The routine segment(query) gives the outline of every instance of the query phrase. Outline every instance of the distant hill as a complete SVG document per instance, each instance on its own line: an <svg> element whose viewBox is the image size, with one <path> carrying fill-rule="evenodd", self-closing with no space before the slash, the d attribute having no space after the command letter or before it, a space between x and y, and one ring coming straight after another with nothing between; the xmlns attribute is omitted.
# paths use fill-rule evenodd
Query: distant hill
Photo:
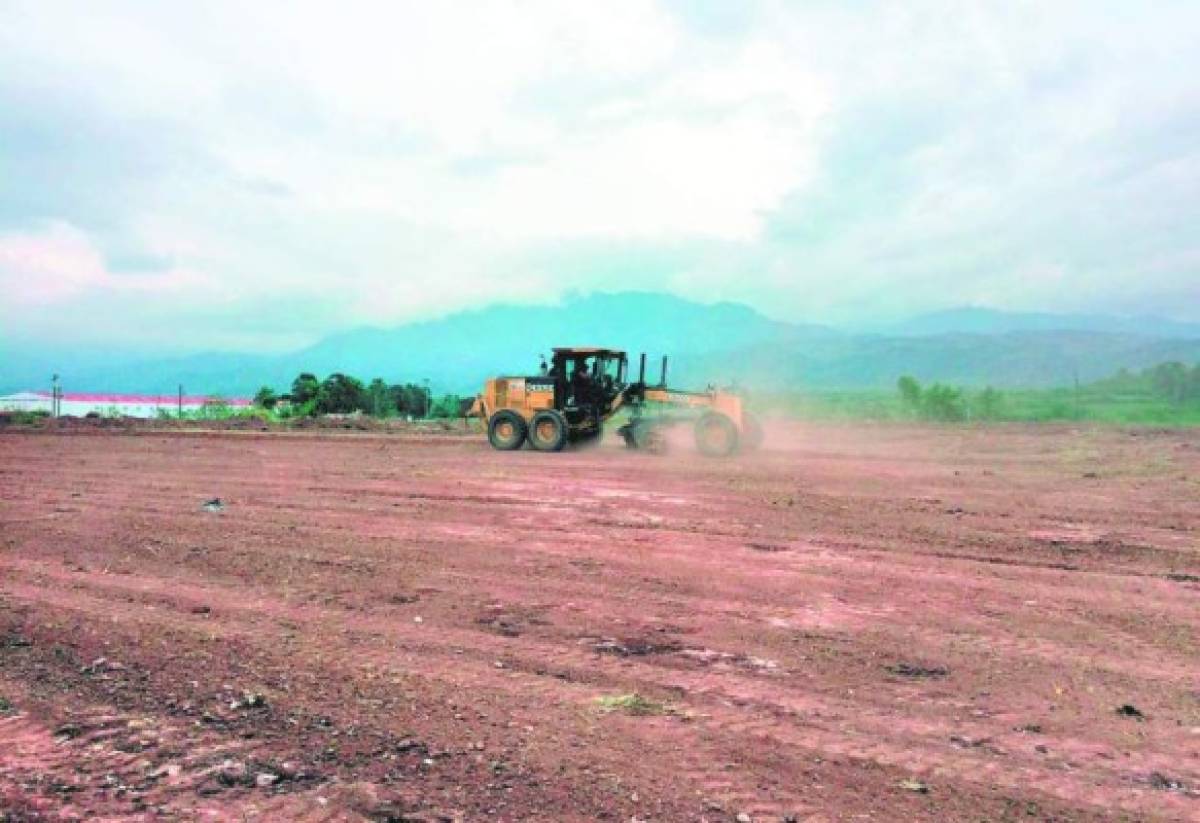
<svg viewBox="0 0 1200 823"><path fill-rule="evenodd" d="M8 391L44 385L52 371L61 374L64 384L108 391L172 391L181 383L191 392L250 394L264 383L284 389L301 370L324 375L337 370L365 378L378 376L390 381L414 381L430 378L434 391L475 391L486 376L498 373L533 373L541 355L557 345L611 345L633 353L647 351L653 360L662 354L685 357L779 341L817 339L840 335L830 328L776 322L744 305L729 303L703 304L660 293L626 292L581 296L553 306L499 305L391 328L363 328L331 336L308 348L278 356L213 353L135 363L124 357L113 367L98 366L93 351L81 362L64 352L11 352L0 361L0 390Z"/></svg>
<svg viewBox="0 0 1200 823"><path fill-rule="evenodd" d="M1183 323L1069 315L1028 315L969 308L921 316L882 333L853 334L827 327L775 321L744 305L728 303L703 304L660 293L626 292L590 295L547 306L500 305L392 328L363 328L329 337L310 347L282 355L212 353L139 362L124 353L105 361L104 352L3 352L0 356L0 392L45 386L50 372L62 374L63 385L76 390L172 393L180 383L191 393L250 394L263 384L285 390L298 372L310 371L322 376L338 370L366 379L378 376L390 382L418 382L429 377L434 392L474 392L489 374L533 373L540 355L556 345L608 345L649 354L653 378L662 353L672 356L671 382L680 386L734 383L760 389L889 387L900 374L966 385L1044 386L1099 379L1121 368L1142 368L1166 360L1200 361L1200 329Z"/></svg>
<svg viewBox="0 0 1200 823"><path fill-rule="evenodd" d="M1166 361L1200 362L1200 340L1176 340L1091 332L1064 331L1060 332L1016 332L1005 334L944 334L919 337L856 336L795 346L760 345L690 362L688 376L701 381L703 374L738 375L741 384L759 389L784 390L796 388L843 389L892 387L901 374L911 374L923 382L940 381L963 386L1044 387L1069 385L1076 379L1086 382L1109 376L1121 368L1140 369Z"/></svg>
<svg viewBox="0 0 1200 823"><path fill-rule="evenodd" d="M1200 323L1187 323L1151 316L1124 317L1109 315L1064 314L1011 312L979 307L962 307L918 315L899 323L877 329L877 333L892 336L924 336L959 333L995 335L1016 332L1037 332L1082 331L1164 338L1200 339Z"/></svg>
<svg viewBox="0 0 1200 823"><path fill-rule="evenodd" d="M345 370L357 374L389 374L413 378L446 376L443 381L467 377L472 385L484 375L498 373L526 373L537 366L539 355L555 346L606 345L649 354L697 354L723 351L792 338L824 338L839 335L831 329L776 322L745 306L731 303L701 304L664 294L630 292L614 294L597 294L570 300L559 306L524 306L502 305L450 315L442 319L387 329L368 328L333 336L297 355L319 371Z"/></svg>

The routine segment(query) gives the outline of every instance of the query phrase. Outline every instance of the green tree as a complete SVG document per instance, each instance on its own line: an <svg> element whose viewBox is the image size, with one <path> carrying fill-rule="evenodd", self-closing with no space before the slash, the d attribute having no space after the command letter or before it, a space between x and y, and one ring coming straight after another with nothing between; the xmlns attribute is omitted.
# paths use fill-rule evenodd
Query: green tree
<svg viewBox="0 0 1200 823"><path fill-rule="evenodd" d="M399 414L404 414L408 412L404 401L404 386L397 384L387 386L387 395L390 405L390 409Z"/></svg>
<svg viewBox="0 0 1200 823"><path fill-rule="evenodd" d="M259 407L265 409L273 409L276 405L278 401L278 397L274 390L268 386L262 386L254 396L254 404Z"/></svg>
<svg viewBox="0 0 1200 823"><path fill-rule="evenodd" d="M397 411L390 395L387 384L381 378L374 378L366 388L366 406L369 413L377 417L389 417L394 415Z"/></svg>
<svg viewBox="0 0 1200 823"><path fill-rule="evenodd" d="M299 374L292 384L290 396L293 404L298 407L317 399L321 384L315 375L306 372Z"/></svg>
<svg viewBox="0 0 1200 823"><path fill-rule="evenodd" d="M1003 414L1003 394L989 385L988 386L978 394L973 405L973 409L976 417L983 420L998 420Z"/></svg>
<svg viewBox="0 0 1200 823"><path fill-rule="evenodd" d="M365 410L367 401L367 392L361 381L341 373L333 373L321 383L317 397L317 408L320 413L326 414L349 413Z"/></svg>
<svg viewBox="0 0 1200 823"><path fill-rule="evenodd" d="M902 402L913 411L919 411L921 400L922 391L919 383L915 378L910 375L904 375L899 378L897 382L897 387L901 397Z"/></svg>
<svg viewBox="0 0 1200 823"><path fill-rule="evenodd" d="M1151 382L1155 393L1174 403L1180 403L1184 401L1187 392L1188 376L1188 370L1183 363L1176 361L1160 363L1151 370Z"/></svg>
<svg viewBox="0 0 1200 823"><path fill-rule="evenodd" d="M1130 372L1128 368L1122 367L1115 376L1108 381L1100 381L1107 382L1115 389L1127 391L1131 389L1136 389L1138 384L1138 377Z"/></svg>
<svg viewBox="0 0 1200 823"><path fill-rule="evenodd" d="M961 391L952 387L938 383L934 383L922 392L921 401L921 415L926 419L944 422L951 422L964 420L966 416L966 411Z"/></svg>
<svg viewBox="0 0 1200 823"><path fill-rule="evenodd" d="M397 412L406 415L421 415L425 413L427 400L425 387L410 383L389 386L388 391Z"/></svg>
<svg viewBox="0 0 1200 823"><path fill-rule="evenodd" d="M463 416L462 411L463 399L455 394L445 394L431 404L430 417L440 419L451 419Z"/></svg>

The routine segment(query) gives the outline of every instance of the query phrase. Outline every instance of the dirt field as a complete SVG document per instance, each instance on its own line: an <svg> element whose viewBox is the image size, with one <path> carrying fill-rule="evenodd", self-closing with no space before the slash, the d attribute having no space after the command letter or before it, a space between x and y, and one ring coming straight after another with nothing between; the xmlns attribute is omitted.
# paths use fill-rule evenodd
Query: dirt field
<svg viewBox="0 0 1200 823"><path fill-rule="evenodd" d="M0 806L12 820L111 817L426 820L983 820L1200 819L1200 432L1015 427L979 428L776 426L769 451L731 461L628 453L614 446L557 455L492 452L480 437L355 433L101 431L0 432Z"/></svg>

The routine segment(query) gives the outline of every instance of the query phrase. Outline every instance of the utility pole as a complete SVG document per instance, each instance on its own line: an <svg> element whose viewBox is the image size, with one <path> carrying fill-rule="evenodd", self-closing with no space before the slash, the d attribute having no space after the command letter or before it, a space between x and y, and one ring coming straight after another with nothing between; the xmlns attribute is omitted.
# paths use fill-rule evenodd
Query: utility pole
<svg viewBox="0 0 1200 823"><path fill-rule="evenodd" d="M430 416L431 398L429 382L430 383L428 378L424 378L425 395L424 412L423 418L427 420Z"/></svg>
<svg viewBox="0 0 1200 823"><path fill-rule="evenodd" d="M179 419L182 419L182 408L183 392L183 388L182 383L178 385L177 415Z"/></svg>
<svg viewBox="0 0 1200 823"><path fill-rule="evenodd" d="M58 418L60 411L60 397L59 376L56 372L52 377L51 408L51 417Z"/></svg>

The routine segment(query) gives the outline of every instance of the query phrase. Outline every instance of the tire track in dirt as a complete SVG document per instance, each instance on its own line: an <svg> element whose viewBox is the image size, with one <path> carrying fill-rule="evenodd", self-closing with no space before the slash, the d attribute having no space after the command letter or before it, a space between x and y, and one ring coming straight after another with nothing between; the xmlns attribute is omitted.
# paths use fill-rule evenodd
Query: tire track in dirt
<svg viewBox="0 0 1200 823"><path fill-rule="evenodd" d="M1070 800L1136 810L1145 791L1134 788L1097 789L1072 781L1067 792L1060 777L1050 782L1038 780L1037 756L1022 757L1006 750L1003 767L984 756L954 751L950 739L992 740L992 749L1002 746L995 727L958 721L946 724L926 720L915 726L885 708L820 697L799 698L787 690L750 682L757 678L706 674L656 666L641 658L606 666L602 657L575 649L524 644L517 655L510 655L505 678L495 678L489 652L478 632L441 629L435 641L423 642L422 629L397 626L391 621L356 618L352 626L364 639L385 637L389 651L372 651L365 640L355 644L357 665L403 670L394 647L422 656L420 677L441 677L458 688L508 692L510 696L535 694L542 705L564 705L564 686L541 679L520 679L518 675L553 665L560 671L587 673L588 685L579 687L565 702L584 708L599 690L633 687L646 692L681 692L691 710L723 719L694 721L721 737L743 739L735 749L768 743L775 749L803 749L812 754L852 758L948 779L973 782L980 778L1014 789L1032 787ZM295 607L192 587L188 599L213 604L218 615L249 613L266 617L284 617L295 624L322 625L332 622L327 609ZM147 619L137 604L113 603L100 597L47 595L45 588L13 586L11 596L23 601L41 596L43 605L133 620ZM1121 769L1095 768L1110 785L1133 787L1136 775L1170 770L1174 764L1168 758L1126 760ZM754 787L740 786L730 774L713 783L708 774L691 774L706 793L765 812L766 806L750 804ZM206 634L251 639L265 634L260 626L229 629L224 623L184 616L174 628L203 626ZM836 731L805 723L800 729L788 725L786 718L854 718L853 727L840 723ZM146 592L156 580L101 586L107 593ZM311 654L322 650L320 636L308 636L306 644ZM798 808L800 797L789 797L771 809ZM1071 748L1094 753L1095 742L1077 741ZM712 752L700 756L701 773L711 768ZM159 587L153 594L169 596L169 587ZM324 647L325 654L335 657L338 647ZM687 749L701 751L692 740ZM153 620L161 625L163 617L155 614Z"/></svg>
<svg viewBox="0 0 1200 823"><path fill-rule="evenodd" d="M260 465L247 471L245 445L207 437L198 451L210 456L167 466L172 439L135 438L133 454L90 453L87 476L56 487L55 474L21 487L0 501L0 519L44 515L46 507L80 507L47 520L20 520L0 546L1 592L36 615L74 615L84 626L112 624L121 637L169 633L175 653L183 654L208 633L254 648L254 667L282 667L289 656L305 671L366 688L379 672L398 672L425 706L452 692L477 696L479 707L507 706L545 765L564 757L555 747L579 737L593 742L564 760L572 768L593 760L603 772L637 780L619 761L638 751L655 789L677 798L693 797L695 815L827 810L831 801L807 785L858 780L842 808L866 808L884 798L903 804L934 802L943 813L958 806L938 790L943 785L977 808L996 808L995 786L1017 797L1057 798L1086 817L1086 808L1186 818L1196 802L1187 793L1153 787L1148 775L1199 780L1185 754L1195 747L1187 722L1195 656L1186 634L1197 628L1186 587L1142 576L1157 573L1136 555L1116 561L1096 554L1084 575L1035 567L1026 525L938 525L913 543L909 524L941 512L907 512L884 499L887 483L844 488L857 470L915 479L908 493L948 495L941 485L951 474L938 454L901 470L889 459L863 462L854 451L803 462L822 490L779 513L768 487L799 481L796 464L773 457L726 470L691 460L630 463L617 453L498 456L464 447L424 451L410 443L251 440ZM597 715L593 699L601 694L636 691L673 704L685 715L644 718ZM630 657L596 652L594 640L663 628L681 650ZM948 679L910 685L891 681L882 665L909 658L949 665ZM1149 490L1139 490L1134 518L1193 510L1157 480L1158 509ZM1112 719L1113 695L1123 688L1150 708L1144 724ZM1043 735L1014 731L1045 699L1064 704ZM540 615L543 621L517 625L515 637L478 622L496 602L500 614ZM89 543L85 563L101 560L133 574L98 575L62 564ZM895 792L898 778L917 773L934 786L934 801ZM952 557L966 537L1014 562ZM148 461L156 469L118 492L113 478ZM232 506L218 516L196 510L204 495L219 493ZM775 658L778 675L746 667L751 658ZM410 477L392 475L391 463L407 448ZM1133 602L1143 599L1147 619L1128 622ZM473 460L472 474L455 477L456 459ZM339 481L314 482L302 461ZM1056 668L1068 691L1055 697L1050 679ZM391 595L420 595L415 603L387 605ZM885 505L843 507L842 501L882 499ZM1093 508L1079 508L1074 519L1100 521ZM989 488L989 507L1004 505L1003 493ZM711 663L684 655L685 650L718 655ZM1111 714L1102 722L1085 719L1098 707Z"/></svg>

